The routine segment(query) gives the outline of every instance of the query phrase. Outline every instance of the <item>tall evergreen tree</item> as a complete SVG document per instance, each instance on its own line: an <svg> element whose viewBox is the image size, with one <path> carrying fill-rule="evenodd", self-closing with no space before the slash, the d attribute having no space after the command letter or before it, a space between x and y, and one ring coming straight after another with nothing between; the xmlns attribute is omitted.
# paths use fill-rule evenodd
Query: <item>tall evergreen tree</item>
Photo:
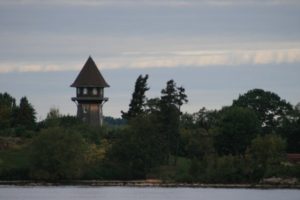
<svg viewBox="0 0 300 200"><path fill-rule="evenodd" d="M7 93L0 93L0 128L7 128L11 126L12 120L13 112L16 107L15 99Z"/></svg>
<svg viewBox="0 0 300 200"><path fill-rule="evenodd" d="M182 87L177 87L175 81L170 79L167 83L166 88L161 91L161 100L160 104L161 110L162 132L164 135L166 142L166 149L167 161L169 161L169 155L173 153L176 157L178 153L179 143L179 130L180 116L181 114L180 109L183 104L188 102L187 97L185 93L185 89ZM176 158L175 162L176 164Z"/></svg>
<svg viewBox="0 0 300 200"><path fill-rule="evenodd" d="M27 98L26 97L22 97L20 101L20 106L15 109L14 118L14 125L17 126L23 126L24 128L32 130L35 127L36 123L36 117L35 115L36 113L32 105L29 103Z"/></svg>
<svg viewBox="0 0 300 200"><path fill-rule="evenodd" d="M137 79L135 85L135 89L132 95L132 98L130 103L128 112L121 111L123 120L124 119L129 120L144 112L145 111L146 99L145 93L150 89L147 86L147 80L149 76L147 74L143 77L141 74Z"/></svg>
<svg viewBox="0 0 300 200"><path fill-rule="evenodd" d="M166 88L161 91L161 102L163 106L171 107L175 107L179 112L180 110L180 109L183 104L188 102L187 96L185 93L185 89L182 87L177 87L175 81L173 80L169 80L167 83Z"/></svg>

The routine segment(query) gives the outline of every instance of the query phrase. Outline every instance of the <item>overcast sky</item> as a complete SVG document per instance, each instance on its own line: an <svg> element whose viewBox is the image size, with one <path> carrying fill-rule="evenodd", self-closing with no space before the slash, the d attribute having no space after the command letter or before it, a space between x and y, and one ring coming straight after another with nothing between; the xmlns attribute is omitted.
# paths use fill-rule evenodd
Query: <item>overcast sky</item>
<svg viewBox="0 0 300 200"><path fill-rule="evenodd" d="M18 99L22 96L27 96L37 110L39 119L43 118L52 106L57 106L63 114L76 114L76 106L69 98L75 95L74 89L69 87L88 57L92 56L98 67L111 87L105 91L110 100L104 107L104 115L120 116L120 110L126 110L130 99L135 80L139 74L149 73L150 97L159 96L167 80L173 78L178 84L185 86L190 102L183 109L189 112L195 112L204 106L208 108L219 108L230 103L241 94L252 88L260 88L274 92L293 104L300 102L300 0L145 0L54 0L50 1L34 0L0 0L0 92L7 92Z"/></svg>

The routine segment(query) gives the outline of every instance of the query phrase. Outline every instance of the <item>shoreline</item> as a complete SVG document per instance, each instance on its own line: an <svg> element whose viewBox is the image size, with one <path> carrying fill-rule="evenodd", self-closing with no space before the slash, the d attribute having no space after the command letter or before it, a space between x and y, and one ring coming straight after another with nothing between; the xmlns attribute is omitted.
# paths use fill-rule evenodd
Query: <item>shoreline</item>
<svg viewBox="0 0 300 200"><path fill-rule="evenodd" d="M22 181L20 180L10 181L0 180L0 186L33 186L31 187L38 186L80 186L103 187L150 187L173 188L217 188L240 189L300 189L300 184L293 185L283 184L258 184L260 183L254 184L217 184L195 183L179 183L171 182L149 181L145 180L137 181L110 181L88 180L82 180L62 181L52 182L40 181L26 180Z"/></svg>

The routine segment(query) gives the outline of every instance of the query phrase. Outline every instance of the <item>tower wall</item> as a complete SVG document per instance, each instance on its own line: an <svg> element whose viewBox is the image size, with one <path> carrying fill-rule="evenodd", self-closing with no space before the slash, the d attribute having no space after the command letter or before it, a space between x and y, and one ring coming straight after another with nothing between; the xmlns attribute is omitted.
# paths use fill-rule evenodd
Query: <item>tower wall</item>
<svg viewBox="0 0 300 200"><path fill-rule="evenodd" d="M103 122L102 107L102 103L88 103L78 102L77 109L77 117L82 120L82 121L94 126L101 126Z"/></svg>

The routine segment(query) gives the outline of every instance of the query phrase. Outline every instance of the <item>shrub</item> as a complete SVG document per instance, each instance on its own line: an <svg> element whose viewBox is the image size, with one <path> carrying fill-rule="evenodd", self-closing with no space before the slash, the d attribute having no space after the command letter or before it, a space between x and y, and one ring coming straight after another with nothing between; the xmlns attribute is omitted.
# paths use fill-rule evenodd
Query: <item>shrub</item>
<svg viewBox="0 0 300 200"><path fill-rule="evenodd" d="M31 169L31 177L34 179L52 180L71 179L79 178L81 175L83 167L85 163L85 159L86 146L85 142L79 133L73 130L69 130L61 128L56 127L42 130L40 135L35 138L32 144L31 155L31 160L32 164Z"/></svg>

